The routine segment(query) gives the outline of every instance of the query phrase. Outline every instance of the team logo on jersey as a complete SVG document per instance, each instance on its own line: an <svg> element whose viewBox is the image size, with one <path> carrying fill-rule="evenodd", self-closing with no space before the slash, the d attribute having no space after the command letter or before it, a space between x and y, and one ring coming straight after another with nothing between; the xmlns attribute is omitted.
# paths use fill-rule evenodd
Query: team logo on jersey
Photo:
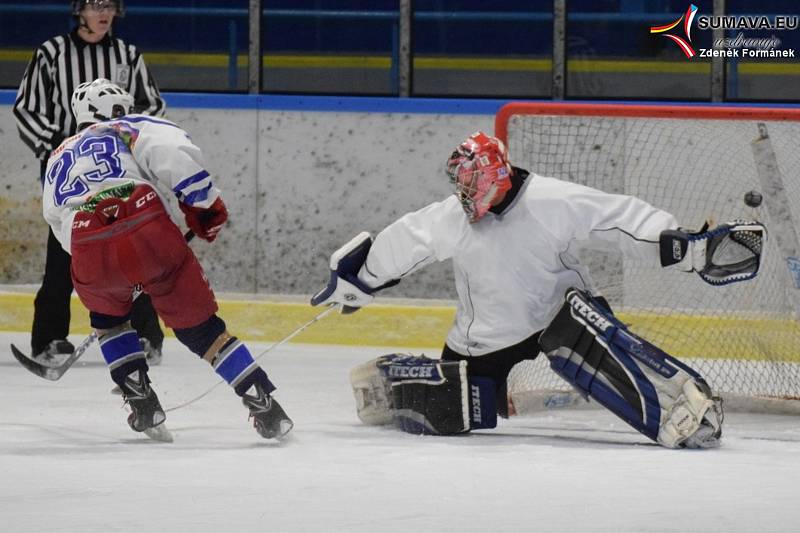
<svg viewBox="0 0 800 533"><path fill-rule="evenodd" d="M112 130L116 133L118 137L127 148L132 151L139 136L139 131L128 124L123 122L115 122L110 125Z"/></svg>
<svg viewBox="0 0 800 533"><path fill-rule="evenodd" d="M75 210L90 213L95 211L99 203L108 198L118 198L127 199L132 193L135 187L134 182L129 182L118 186L102 190L93 195L82 204L74 208Z"/></svg>

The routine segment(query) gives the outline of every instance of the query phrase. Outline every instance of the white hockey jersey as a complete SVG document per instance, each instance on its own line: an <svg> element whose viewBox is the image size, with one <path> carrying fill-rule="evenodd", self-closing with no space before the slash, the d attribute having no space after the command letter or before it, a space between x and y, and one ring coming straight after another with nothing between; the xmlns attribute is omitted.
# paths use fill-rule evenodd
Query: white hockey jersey
<svg viewBox="0 0 800 533"><path fill-rule="evenodd" d="M403 277L435 261L452 258L458 299L456 316L447 338L448 347L463 355L483 355L515 344L544 329L562 303L566 290L572 286L592 290L591 282L585 267L581 266L571 249L578 241L595 240L616 243L625 255L660 266L658 242L661 231L679 227L672 215L631 196L610 194L569 182L530 174L511 204L499 215L490 212L477 223L470 224L455 196L405 215L378 234L358 277L370 287Z"/></svg>
<svg viewBox="0 0 800 533"><path fill-rule="evenodd" d="M149 184L154 188L169 211L169 196L176 196L180 202L203 208L210 206L220 195L203 163L201 152L184 130L168 120L142 115L129 115L118 119L97 123L64 141L53 153L48 162L43 188L43 215L64 249L70 251L72 224L75 215L81 207L104 195L126 197L136 184Z"/></svg>

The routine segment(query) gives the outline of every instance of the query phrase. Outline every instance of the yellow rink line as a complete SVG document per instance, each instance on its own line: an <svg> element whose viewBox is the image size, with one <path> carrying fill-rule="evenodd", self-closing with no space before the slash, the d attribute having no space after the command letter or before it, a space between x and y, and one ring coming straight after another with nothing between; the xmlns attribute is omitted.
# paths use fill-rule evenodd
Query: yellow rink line
<svg viewBox="0 0 800 533"><path fill-rule="evenodd" d="M418 55L413 58L414 68L422 70L548 72L553 68L550 58L484 57L442 57ZM685 61L629 60L572 58L567 61L568 72L706 74L710 74L710 63L706 61ZM268 68L300 69L309 68L332 69L372 69L387 70L391 68L392 61L390 56L380 55L271 54L262 56L262 66ZM229 63L229 55L224 53L160 52L148 52L144 54L149 65L186 67L227 68ZM737 69L740 75L800 75L800 63L743 61L738 63ZM5 49L0 51L0 61L29 62L33 50ZM237 54L236 59L237 68L247 68L248 54Z"/></svg>
<svg viewBox="0 0 800 533"><path fill-rule="evenodd" d="M405 306L375 304L352 315L332 314L316 323L294 338L293 342L327 344L387 346L417 348L442 346L455 312L454 307L440 306ZM304 303L251 300L221 300L219 314L225 321L230 332L246 340L269 342L280 340L324 310ZM0 293L0 330L26 332L30 330L34 295L26 293ZM89 334L88 313L77 298L73 296L71 304L72 319L71 334Z"/></svg>
<svg viewBox="0 0 800 533"><path fill-rule="evenodd" d="M632 314L620 313L619 318L638 334L670 354L682 358L693 357L721 359L766 360L800 363L800 323L790 318L767 317L759 318L720 317L687 315L675 315L668 317L647 313L638 313ZM687 331L695 334L687 335Z"/></svg>
<svg viewBox="0 0 800 533"><path fill-rule="evenodd" d="M672 355L680 357L698 357L723 359L800 361L800 327L796 321L776 318L727 318L681 315L669 317L645 313L620 313L619 318L639 334ZM388 346L402 348L426 348L442 346L455 313L454 307L443 305L405 305L376 303L352 315L330 315L294 338L293 342L348 345ZM300 302L222 299L220 303L220 313L232 333L245 340L272 342L282 339L322 311ZM29 332L32 317L33 295L28 293L0 293L0 330ZM89 329L87 313L78 299L72 298L72 333L88 335ZM686 335L686 331L701 332L700 335Z"/></svg>

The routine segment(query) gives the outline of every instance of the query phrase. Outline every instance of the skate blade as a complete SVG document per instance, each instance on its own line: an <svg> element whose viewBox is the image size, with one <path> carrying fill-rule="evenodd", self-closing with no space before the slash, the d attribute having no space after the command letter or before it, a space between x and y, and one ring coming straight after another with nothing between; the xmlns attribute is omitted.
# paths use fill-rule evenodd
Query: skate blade
<svg viewBox="0 0 800 533"><path fill-rule="evenodd" d="M281 421L279 425L279 435L276 436L276 439L282 439L286 437L289 432L293 429L294 423L290 420L286 419Z"/></svg>
<svg viewBox="0 0 800 533"><path fill-rule="evenodd" d="M150 428L144 430L143 433L153 440L161 442L172 443L174 439L170 431L169 431L164 423L157 426Z"/></svg>
<svg viewBox="0 0 800 533"><path fill-rule="evenodd" d="M287 438L287 434L293 429L294 423L289 419L281 419L276 428L275 427L262 431L257 429L258 433L265 439L272 440L277 440L279 441Z"/></svg>

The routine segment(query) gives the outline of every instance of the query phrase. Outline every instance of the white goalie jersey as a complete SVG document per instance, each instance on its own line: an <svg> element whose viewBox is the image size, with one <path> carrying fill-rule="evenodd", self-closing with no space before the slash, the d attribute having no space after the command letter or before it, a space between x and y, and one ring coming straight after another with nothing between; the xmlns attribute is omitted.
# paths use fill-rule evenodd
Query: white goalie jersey
<svg viewBox="0 0 800 533"><path fill-rule="evenodd" d="M88 202L100 192L125 197L125 192L140 184L147 184L153 187L159 195L163 204L169 209L169 198L175 196L180 202L199 207L209 207L220 195L204 165L201 151L191 140L186 132L172 122L143 115L128 115L121 118L95 124L67 139L53 153L48 163L43 186L43 214L64 249L70 251L72 223L78 208Z"/></svg>
<svg viewBox="0 0 800 533"><path fill-rule="evenodd" d="M360 280L370 287L377 287L391 280L403 277L433 262L452 258L458 299L456 316L447 338L447 346L464 355L482 355L513 345L544 329L563 302L565 292L571 287L594 290L588 272L577 260L575 246L580 241L593 241L616 246L628 257L644 261L659 268L659 236L662 231L679 227L674 216L632 196L611 194L569 182L530 174L512 203L500 215L490 212L476 224L470 224L455 195L405 215L378 234L359 273Z"/></svg>

